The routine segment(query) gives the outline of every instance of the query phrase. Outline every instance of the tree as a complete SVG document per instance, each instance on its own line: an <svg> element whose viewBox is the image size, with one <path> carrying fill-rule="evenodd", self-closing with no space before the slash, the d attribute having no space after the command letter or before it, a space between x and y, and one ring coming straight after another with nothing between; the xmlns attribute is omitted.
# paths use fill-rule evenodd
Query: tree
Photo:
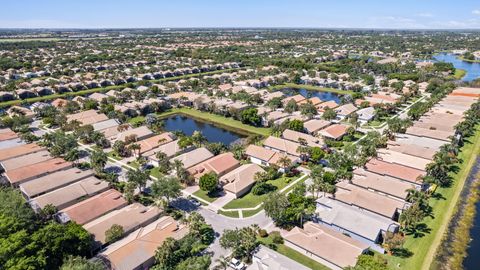
<svg viewBox="0 0 480 270"><path fill-rule="evenodd" d="M358 257L356 265L353 267L347 267L343 269L345 270L389 270L388 264L386 260L378 256L374 256L365 254L363 254Z"/></svg>
<svg viewBox="0 0 480 270"><path fill-rule="evenodd" d="M323 111L322 117L324 120L328 120L329 121L335 119L337 116L336 112L332 109L327 107L326 109L325 107L324 113Z"/></svg>
<svg viewBox="0 0 480 270"><path fill-rule="evenodd" d="M292 161L290 159L287 155L281 155L283 156L279 158L278 163L284 170L286 170L292 165Z"/></svg>
<svg viewBox="0 0 480 270"><path fill-rule="evenodd" d="M218 175L213 172L209 172L211 173L207 173L201 176L199 180L199 185L200 189L209 193L210 194L217 190L219 182Z"/></svg>
<svg viewBox="0 0 480 270"><path fill-rule="evenodd" d="M400 250L403 246L405 240L404 236L400 233L395 233L388 231L385 234L383 245L390 255L395 253L395 251Z"/></svg>
<svg viewBox="0 0 480 270"><path fill-rule="evenodd" d="M185 149L193 145L193 139L191 137L185 136L181 136L178 141L178 144L181 149Z"/></svg>
<svg viewBox="0 0 480 270"><path fill-rule="evenodd" d="M218 155L222 153L222 152L226 150L226 145L221 142L217 142L213 143L206 143L205 147L214 155Z"/></svg>
<svg viewBox="0 0 480 270"><path fill-rule="evenodd" d="M233 257L243 259L249 262L254 251L258 244L256 240L256 235L255 230L251 227L245 227L240 229L237 228L233 230L224 230L224 231L220 239L220 244L223 248L232 250Z"/></svg>
<svg viewBox="0 0 480 270"><path fill-rule="evenodd" d="M152 189L152 193L157 199L161 199L165 198L165 202L167 207L168 207L171 200L177 198L181 195L181 191L182 187L180 183L176 177L168 176L163 176L158 179L153 181L151 188Z"/></svg>
<svg viewBox="0 0 480 270"><path fill-rule="evenodd" d="M293 131L303 132L304 130L304 126L302 121L297 119L294 119L288 123L288 129L295 130Z"/></svg>
<svg viewBox="0 0 480 270"><path fill-rule="evenodd" d="M258 110L255 108L246 108L248 109L244 109L241 113L241 122L245 124L250 124L248 125L256 126L260 125L261 121L261 117L258 114Z"/></svg>
<svg viewBox="0 0 480 270"><path fill-rule="evenodd" d="M102 173L107 162L108 158L106 153L105 153L101 150L94 150L91 154L90 159L92 168L98 173Z"/></svg>
<svg viewBox="0 0 480 270"><path fill-rule="evenodd" d="M194 146L195 145L196 147L200 147L207 141L206 137L202 134L202 132L195 130L197 131L194 131L191 137Z"/></svg>
<svg viewBox="0 0 480 270"><path fill-rule="evenodd" d="M60 266L60 270L104 270L104 267L100 260L92 261L91 261L83 257L75 256L68 256L64 261L61 267Z"/></svg>
<svg viewBox="0 0 480 270"><path fill-rule="evenodd" d="M178 264L175 268L177 270L208 270L211 263L211 256L209 255L202 255L204 256L200 256L190 257L185 260L184 260Z"/></svg>
<svg viewBox="0 0 480 270"><path fill-rule="evenodd" d="M138 169L136 170L128 170L126 174L127 181L133 183L139 188L140 192L142 192L144 187L145 187L150 176L148 171L143 171Z"/></svg>
<svg viewBox="0 0 480 270"><path fill-rule="evenodd" d="M222 255L217 259L214 261L218 264L216 264L213 269L216 270L227 270L229 266L229 259Z"/></svg>
<svg viewBox="0 0 480 270"><path fill-rule="evenodd" d="M105 240L107 243L111 243L121 239L125 232L124 233L124 229L122 226L117 224L113 224L106 232L105 230Z"/></svg>
<svg viewBox="0 0 480 270"><path fill-rule="evenodd" d="M155 255L156 267L155 269L173 269L174 267L177 263L177 259L175 255L175 251L179 248L179 244L174 238L168 237L156 251Z"/></svg>
<svg viewBox="0 0 480 270"><path fill-rule="evenodd" d="M399 221L402 228L403 229L407 231L414 232L416 231L417 224L424 218L424 213L421 209L419 204L418 203L414 203L408 208L402 212L399 218Z"/></svg>
<svg viewBox="0 0 480 270"><path fill-rule="evenodd" d="M295 100L294 99L290 99L285 106L285 111L289 113L292 113L298 110L298 106Z"/></svg>
<svg viewBox="0 0 480 270"><path fill-rule="evenodd" d="M311 160L315 163L317 163L321 161L325 156L325 152L322 148L318 147L310 147L309 150L309 156L310 160Z"/></svg>
<svg viewBox="0 0 480 270"><path fill-rule="evenodd" d="M308 118L312 118L313 116L318 114L318 110L317 109L309 99L307 102L300 105L300 110L301 114L308 117Z"/></svg>
<svg viewBox="0 0 480 270"><path fill-rule="evenodd" d="M126 146L125 142L121 140L117 140L113 145L112 149L120 156L123 157L127 157L131 155L131 153L129 149Z"/></svg>
<svg viewBox="0 0 480 270"><path fill-rule="evenodd" d="M171 168L171 164L170 164L168 156L163 152L160 151L156 153L156 157L158 161L158 168L159 172L163 174L167 174Z"/></svg>

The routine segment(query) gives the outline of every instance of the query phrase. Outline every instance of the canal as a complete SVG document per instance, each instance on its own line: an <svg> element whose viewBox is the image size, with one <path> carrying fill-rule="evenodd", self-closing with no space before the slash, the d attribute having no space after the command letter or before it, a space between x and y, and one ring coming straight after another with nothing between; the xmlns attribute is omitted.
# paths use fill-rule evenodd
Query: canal
<svg viewBox="0 0 480 270"><path fill-rule="evenodd" d="M455 68L460 69L462 69L466 71L466 75L461 79L464 81L469 82L474 80L478 78L480 78L480 63L472 63L464 61L458 59L456 55L449 53L440 53L433 56L433 58L437 61L451 63L453 64Z"/></svg>
<svg viewBox="0 0 480 270"><path fill-rule="evenodd" d="M473 226L470 230L470 235L471 241L467 250L467 256L464 261L464 270L475 270L480 269L480 255L479 257L480 251L480 200L476 204L476 213L474 221ZM469 176L470 179L467 179L467 181L473 181L473 177L478 177L478 173L480 172L480 157L477 157L476 164L472 169Z"/></svg>
<svg viewBox="0 0 480 270"><path fill-rule="evenodd" d="M208 141L213 143L220 142L226 145L229 145L234 142L238 140L247 137L243 135L233 131L222 128L207 122L200 121L190 117L182 115L173 115L175 116L170 116L164 119L164 129L167 131L182 131L185 135L190 136L196 131L200 131L204 135Z"/></svg>

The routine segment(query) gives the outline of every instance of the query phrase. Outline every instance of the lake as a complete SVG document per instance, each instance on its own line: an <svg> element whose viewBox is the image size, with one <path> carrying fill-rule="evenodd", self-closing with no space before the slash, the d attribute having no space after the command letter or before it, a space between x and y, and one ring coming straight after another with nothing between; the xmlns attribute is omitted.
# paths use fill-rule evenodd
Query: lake
<svg viewBox="0 0 480 270"><path fill-rule="evenodd" d="M480 63L472 63L464 61L458 59L456 55L448 53L440 53L435 55L434 54L433 58L438 61L444 62L451 63L453 64L455 68L466 70L466 75L461 79L464 81L469 82L478 78L480 78Z"/></svg>
<svg viewBox="0 0 480 270"><path fill-rule="evenodd" d="M303 89L304 88L300 89L283 89L282 91L285 95L290 96L291 96L299 94L307 98L316 97L317 97L324 101L330 101L332 100L338 103L340 103L340 97L338 94L330 92L326 92Z"/></svg>
<svg viewBox="0 0 480 270"><path fill-rule="evenodd" d="M473 226L470 230L470 236L472 240L471 241L467 250L467 256L464 261L463 265L465 270L474 270L479 269L480 261L480 256L477 255L480 254L480 201L476 203L476 213L474 221ZM480 171L480 157L477 157L476 164L472 169L470 173L469 178L475 178ZM467 179L468 181L473 179Z"/></svg>
<svg viewBox="0 0 480 270"><path fill-rule="evenodd" d="M206 138L210 142L220 142L226 145L229 145L234 142L245 137L241 134L222 128L206 122L200 121L190 117L182 115L174 115L164 119L164 129L167 131L181 131L188 136L190 136L196 131L200 131Z"/></svg>

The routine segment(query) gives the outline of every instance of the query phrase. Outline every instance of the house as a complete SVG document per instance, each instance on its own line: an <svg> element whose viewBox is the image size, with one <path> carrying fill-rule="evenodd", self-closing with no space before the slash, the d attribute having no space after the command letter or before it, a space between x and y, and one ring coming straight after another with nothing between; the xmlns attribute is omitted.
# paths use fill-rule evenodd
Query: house
<svg viewBox="0 0 480 270"><path fill-rule="evenodd" d="M44 194L36 197L29 201L29 202L32 207L36 212L40 212L45 206L49 205L53 205L57 210L61 210L85 199L105 191L109 188L108 182L99 180L99 179L93 176L90 176L72 184L54 190ZM37 182L36 181L29 181L31 182Z"/></svg>
<svg viewBox="0 0 480 270"><path fill-rule="evenodd" d="M303 101L298 102L299 105L304 104L309 102L313 105L315 106L320 104L324 102L324 101L319 98L319 97L310 97L312 98L301 100Z"/></svg>
<svg viewBox="0 0 480 270"><path fill-rule="evenodd" d="M318 132L323 129L330 125L332 123L329 121L318 119L313 119L306 122L304 122L304 128L307 133L314 136L318 135Z"/></svg>
<svg viewBox="0 0 480 270"><path fill-rule="evenodd" d="M282 134L282 138L295 142L299 143L303 145L303 141L307 146L312 147L323 147L324 144L322 139L320 138L315 137L308 134L288 129L286 129Z"/></svg>
<svg viewBox="0 0 480 270"><path fill-rule="evenodd" d="M61 170L67 169L73 167L73 164L64 160L60 158L54 158L41 162L25 166L20 167L9 171L4 174L6 178L12 185L17 186L22 183L28 181L33 180L36 178Z"/></svg>
<svg viewBox="0 0 480 270"><path fill-rule="evenodd" d="M68 100L59 98L56 99L51 102L51 105L57 108L62 108L66 106L68 102Z"/></svg>
<svg viewBox="0 0 480 270"><path fill-rule="evenodd" d="M335 140L339 140L346 134L349 127L349 126L341 124L334 124L332 125L327 127L321 130L320 131L319 133L324 137Z"/></svg>
<svg viewBox="0 0 480 270"><path fill-rule="evenodd" d="M349 103L338 107L334 109L337 115L337 120L340 121L346 118L354 112L358 110L353 104Z"/></svg>
<svg viewBox="0 0 480 270"><path fill-rule="evenodd" d="M408 206L405 202L386 196L365 189L348 183L349 182L340 182L336 184L335 199L351 206L366 210L393 220L397 220L402 210Z"/></svg>
<svg viewBox="0 0 480 270"><path fill-rule="evenodd" d="M29 181L20 185L19 187L22 192L27 199L30 199L35 197L71 184L94 175L92 170L83 170L76 168L70 168L70 169L58 171L38 178L33 181Z"/></svg>
<svg viewBox="0 0 480 270"><path fill-rule="evenodd" d="M409 189L420 189L421 185L412 183L407 181L404 181L394 177L377 174L366 170L362 168L358 168L353 171L353 176L349 183L360 187L366 189L403 201L406 201Z"/></svg>
<svg viewBox="0 0 480 270"><path fill-rule="evenodd" d="M422 183L422 177L426 174L424 170L417 169L398 164L385 162L374 158L365 164L365 169L372 172L382 175L385 175L397 178L401 180L407 181L412 183L418 185Z"/></svg>
<svg viewBox="0 0 480 270"><path fill-rule="evenodd" d="M447 142L439 140L423 137L405 134L396 134L395 141L388 141L388 149L406 154L415 156L430 160L432 160L435 153L439 150L441 146L447 143Z"/></svg>
<svg viewBox="0 0 480 270"><path fill-rule="evenodd" d="M425 170L426 166L431 162L431 160L406 154L388 149L377 149L377 159L383 161L397 164L409 167L420 170Z"/></svg>
<svg viewBox="0 0 480 270"><path fill-rule="evenodd" d="M118 120L114 119L111 119L107 120L99 122L92 124L93 129L96 131L100 131L105 130L111 128L116 128L120 125L119 124Z"/></svg>
<svg viewBox="0 0 480 270"><path fill-rule="evenodd" d="M122 239L110 245L100 253L97 257L104 261L107 261L111 269L123 270L132 269L149 269L154 263L154 258L156 251L163 243L168 238L173 238L177 240L183 238L188 232L188 228L179 224L172 217L164 216L146 226L136 230Z"/></svg>
<svg viewBox="0 0 480 270"><path fill-rule="evenodd" d="M171 162L175 162L177 160L181 161L184 167L184 168L188 169L193 166L198 164L214 156L213 155L213 154L205 148L203 147L202 147L180 155L171 159Z"/></svg>
<svg viewBox="0 0 480 270"><path fill-rule="evenodd" d="M297 162L300 159L297 157L283 154L266 148L255 145L250 145L246 148L246 152L245 154L249 157L251 162L259 165L264 166L279 165L278 161L286 155L291 161L293 163Z"/></svg>
<svg viewBox="0 0 480 270"><path fill-rule="evenodd" d="M228 152L213 157L202 162L188 169L188 172L198 181L200 177L208 173L214 172L217 176L221 176L231 171L236 168L240 165L239 161L235 159L232 153Z"/></svg>
<svg viewBox="0 0 480 270"><path fill-rule="evenodd" d="M294 100L297 104L307 99L303 96L299 94L296 95L287 97L282 100L282 104L285 106L290 100Z"/></svg>
<svg viewBox="0 0 480 270"><path fill-rule="evenodd" d="M30 119L32 119L35 117L35 113L31 110L27 108L19 106L12 106L7 110L7 114L11 117L16 116L24 116Z"/></svg>
<svg viewBox="0 0 480 270"><path fill-rule="evenodd" d="M102 113L100 114L96 111L92 109L92 110L83 111L75 114L67 115L67 122L76 121L80 122L81 125L91 125L95 123L101 122L109 119L106 115Z"/></svg>
<svg viewBox="0 0 480 270"><path fill-rule="evenodd" d="M252 258L252 263L246 270L304 270L311 270L307 267L281 254L261 244L256 251Z"/></svg>
<svg viewBox="0 0 480 270"><path fill-rule="evenodd" d="M49 154L50 153L46 150L42 151L40 151L17 157L4 161L0 162L1 168L2 166L3 171L7 172L18 168L26 166L31 165L49 160L54 158Z"/></svg>
<svg viewBox="0 0 480 270"><path fill-rule="evenodd" d="M336 102L332 100L330 101L328 101L318 104L316 107L319 112L323 112L328 108L333 109L339 106L340 105Z"/></svg>
<svg viewBox="0 0 480 270"><path fill-rule="evenodd" d="M265 148L282 153L293 156L300 157L300 153L297 150L300 145L301 147L301 144L295 142L272 136L269 136L264 142L263 144Z"/></svg>
<svg viewBox="0 0 480 270"><path fill-rule="evenodd" d="M114 141L119 140L124 141L128 137L134 137L136 142L137 141L142 140L150 137L154 135L154 134L148 127L144 126L142 126L135 128L126 130L120 133L116 136L109 137L109 140Z"/></svg>
<svg viewBox="0 0 480 270"><path fill-rule="evenodd" d="M327 197L322 197L317 200L316 215L315 222L322 224L362 242L368 245L372 249L383 254L384 250L381 246L386 232L397 232L399 228L399 225L388 218L353 207Z"/></svg>
<svg viewBox="0 0 480 270"><path fill-rule="evenodd" d="M105 233L115 224L122 226L124 235L127 234L156 220L162 212L159 208L152 206L147 207L139 203L135 203L111 212L103 216L88 223L83 226L90 234L92 234L96 243L101 246L107 244Z"/></svg>
<svg viewBox="0 0 480 270"><path fill-rule="evenodd" d="M180 153L186 152L190 150L191 150L191 148L183 149L182 150L178 144L178 140L174 140L174 141L160 145L160 146L144 153L143 156L147 157L150 160L155 164L156 162L158 166L158 160L155 155L159 152L161 152L165 153L167 157L173 157L175 154Z"/></svg>
<svg viewBox="0 0 480 270"><path fill-rule="evenodd" d="M5 128L0 130L0 142L7 141L9 141L20 138L18 136L18 135L9 128Z"/></svg>
<svg viewBox="0 0 480 270"><path fill-rule="evenodd" d="M65 223L69 221L73 221L78 224L82 225L91 221L107 213L116 209L120 209L128 204L126 200L123 198L121 193L113 189L110 189L95 196L80 202L64 209L59 213L58 218L61 223Z"/></svg>
<svg viewBox="0 0 480 270"><path fill-rule="evenodd" d="M94 93L88 96L88 98L96 101L100 103L101 102L105 99L107 99L109 96L105 94L97 92Z"/></svg>
<svg viewBox="0 0 480 270"><path fill-rule="evenodd" d="M366 107L368 108L364 108L357 111L358 119L360 123L364 124L372 120L374 117L376 113L374 108L372 107Z"/></svg>
<svg viewBox="0 0 480 270"><path fill-rule="evenodd" d="M249 191L255 182L254 175L259 172L264 172L264 170L259 166L255 164L245 164L233 170L221 177L220 177L219 181L225 191L232 193L236 198L240 197Z"/></svg>
<svg viewBox="0 0 480 270"><path fill-rule="evenodd" d="M164 132L164 133L147 138L136 142L140 147L139 153L141 155L158 147L163 144L169 143L176 139L175 135L169 132ZM137 154L136 152L135 155Z"/></svg>
<svg viewBox="0 0 480 270"><path fill-rule="evenodd" d="M270 112L265 116L262 115L262 125L265 126L269 126L270 124L271 123L284 118L290 115L290 114L283 111L277 110Z"/></svg>
<svg viewBox="0 0 480 270"><path fill-rule="evenodd" d="M39 145L35 143L30 143L32 144L25 144L5 149L0 150L0 161L4 161L13 158L45 150L45 148L40 146Z"/></svg>
<svg viewBox="0 0 480 270"><path fill-rule="evenodd" d="M304 224L304 228L295 227L289 232L285 233L284 237L285 245L318 262L334 270L340 270L349 266L355 266L357 259L357 257L366 252L369 246L361 242L320 224L316 224L312 222L308 222Z"/></svg>

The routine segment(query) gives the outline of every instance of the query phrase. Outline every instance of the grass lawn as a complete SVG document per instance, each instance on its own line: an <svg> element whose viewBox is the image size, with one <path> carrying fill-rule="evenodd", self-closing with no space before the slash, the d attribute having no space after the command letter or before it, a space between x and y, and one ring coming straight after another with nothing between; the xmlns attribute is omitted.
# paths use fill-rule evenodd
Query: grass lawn
<svg viewBox="0 0 480 270"><path fill-rule="evenodd" d="M58 94L46 95L46 96L15 100L0 102L0 108L7 107L24 103L35 103L35 102L52 100L58 98L65 98L90 94L97 92L106 92L110 90L118 89L122 89L128 86L126 85L115 85L113 86L95 88L73 92L69 92ZM149 80L148 82L154 83L159 82L173 81L177 80L190 78L195 77L200 77L206 75L228 72L232 72L244 68L235 68L233 69L219 70L201 73L184 75L180 76L166 78L155 80ZM140 85L141 81L136 83L131 83L135 86Z"/></svg>
<svg viewBox="0 0 480 270"><path fill-rule="evenodd" d="M258 196L254 194L250 192L240 198L231 201L222 208L226 209L247 208L251 208L255 207L264 201L264 200L268 195L269 194L265 194ZM271 184L277 187L277 191L279 191L289 184L295 178L289 177L281 177L281 178L274 180L267 181L267 183Z"/></svg>
<svg viewBox="0 0 480 270"><path fill-rule="evenodd" d="M471 169L474 164L476 156L480 153L480 126L477 126L475 135L469 138L458 157L463 162L459 164L459 171L455 174L452 173L453 183L450 188L443 188L439 187L436 192L442 195L444 199L431 199L430 204L433 208L434 219L429 217L424 220L425 223L432 232L426 233L424 237L415 238L411 236L407 237L404 247L413 253L413 256L403 259L398 257L386 256L392 269L428 269L434 259L437 250L447 229L448 224L455 209L462 189L465 181L468 176Z"/></svg>
<svg viewBox="0 0 480 270"><path fill-rule="evenodd" d="M459 80L463 78L466 74L466 70L460 69L456 69L454 75L453 74L454 79Z"/></svg>
<svg viewBox="0 0 480 270"><path fill-rule="evenodd" d="M128 123L133 124L131 125L135 126L140 123L143 123L145 121L145 117L143 116L139 116L131 118L128 121Z"/></svg>
<svg viewBox="0 0 480 270"><path fill-rule="evenodd" d="M315 86L299 84L289 83L284 83L286 84L277 85L269 88L272 90L281 90L286 88L303 89L309 90L313 91L328 92L334 93L342 95L348 94L351 95L354 93L353 91L336 89L334 88L327 88Z"/></svg>
<svg viewBox="0 0 480 270"><path fill-rule="evenodd" d="M136 169L139 169L140 168L140 164L136 161L131 161L126 163L128 164L128 165Z"/></svg>
<svg viewBox="0 0 480 270"><path fill-rule="evenodd" d="M244 124L241 122L232 118L226 117L219 115L200 111L195 109L189 108L183 107L185 108L175 108L160 114L157 116L164 117L170 116L176 114L182 114L190 117L208 122L233 131L237 131L246 135L255 134L265 136L269 136L271 132L269 128L260 127L256 127Z"/></svg>
<svg viewBox="0 0 480 270"><path fill-rule="evenodd" d="M258 213L263 210L263 206L255 210L247 210L243 211L243 216L244 218L253 216L257 214Z"/></svg>
<svg viewBox="0 0 480 270"><path fill-rule="evenodd" d="M239 218L239 215L238 211L224 211L220 210L216 213L229 217L234 218Z"/></svg>
<svg viewBox="0 0 480 270"><path fill-rule="evenodd" d="M193 195L194 195L210 203L211 203L218 199L218 197L212 196L210 196L207 192L200 189L199 190L193 193Z"/></svg>
<svg viewBox="0 0 480 270"><path fill-rule="evenodd" d="M107 153L107 156L114 159L118 161L122 160L123 158L118 155L115 151L110 151L112 152Z"/></svg>
<svg viewBox="0 0 480 270"><path fill-rule="evenodd" d="M276 251L281 254L301 264L314 270L328 270L331 269L327 267L306 256L287 246L283 244L276 244ZM273 242L270 236L263 238L258 237L258 241L264 245L268 247L269 244L273 244Z"/></svg>
<svg viewBox="0 0 480 270"><path fill-rule="evenodd" d="M158 178L162 175L159 171L158 167L156 167L150 170L150 175L156 178Z"/></svg>

